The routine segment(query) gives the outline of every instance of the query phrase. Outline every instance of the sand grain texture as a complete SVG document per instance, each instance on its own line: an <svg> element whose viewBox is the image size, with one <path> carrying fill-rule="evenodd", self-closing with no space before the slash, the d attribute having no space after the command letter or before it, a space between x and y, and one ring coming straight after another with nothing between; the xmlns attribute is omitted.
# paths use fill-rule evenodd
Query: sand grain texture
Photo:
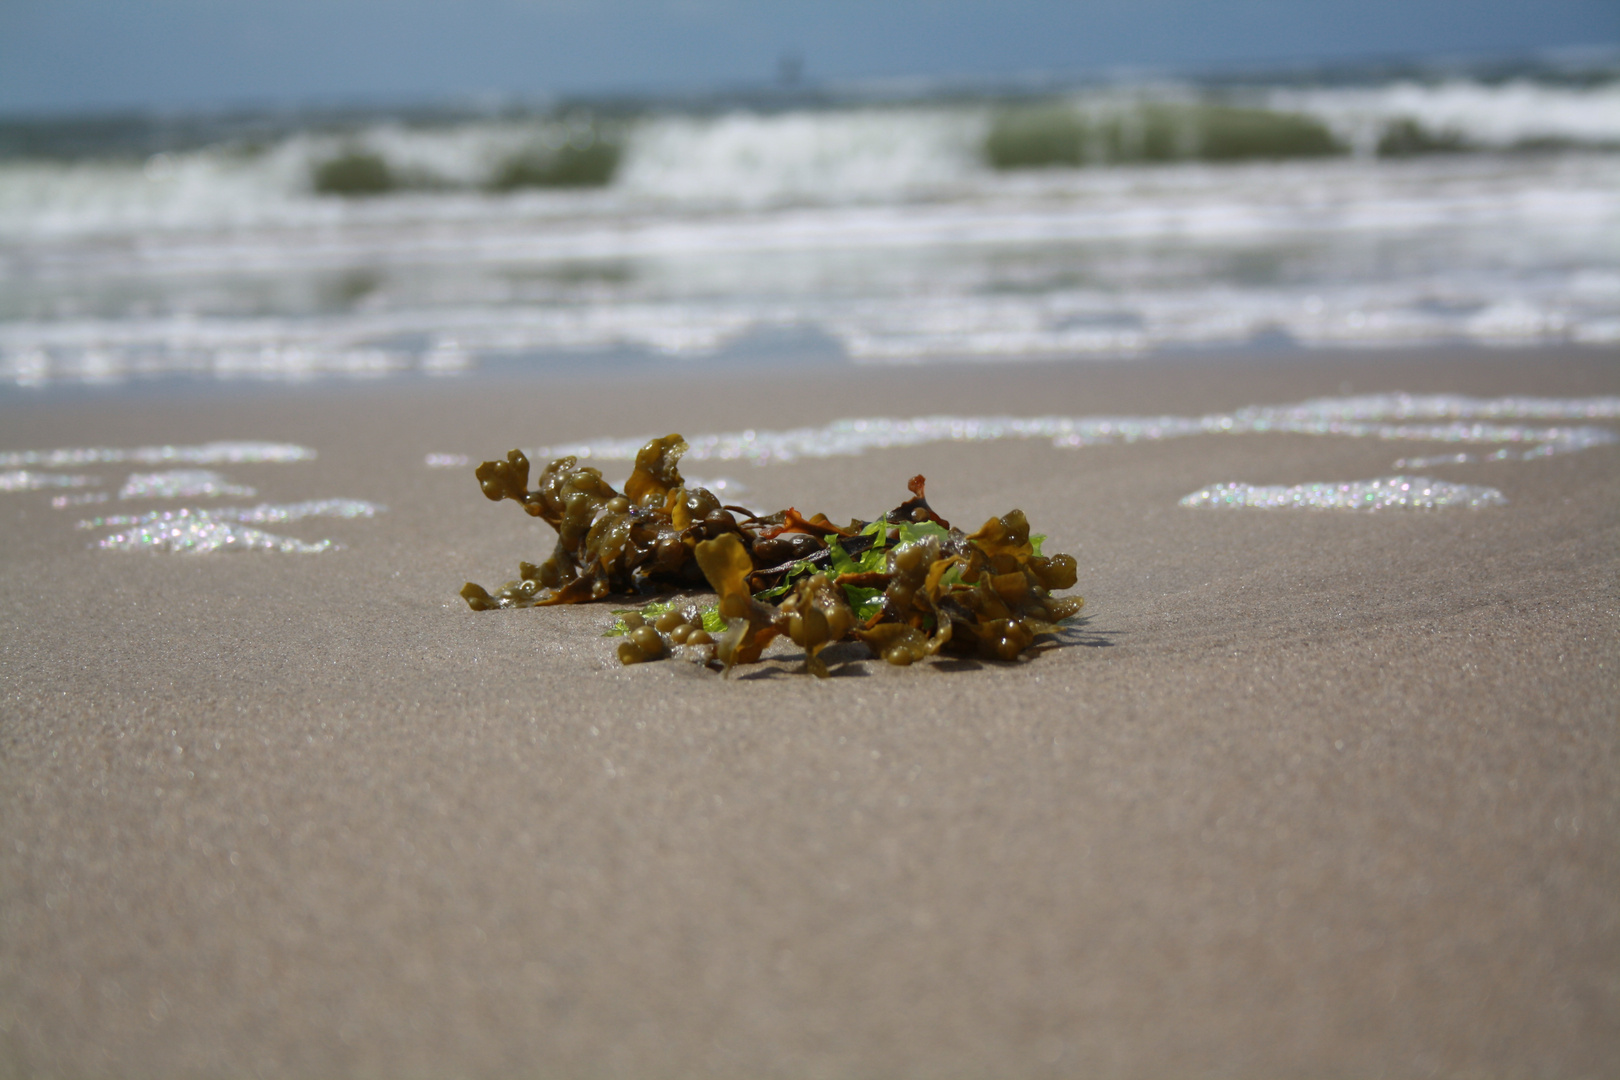
<svg viewBox="0 0 1620 1080"><path fill-rule="evenodd" d="M1620 1051L1620 448L1430 472L1503 489L1503 509L1379 515L1187 511L1176 498L1216 480L1280 483L1387 475L1403 444L1248 435L1061 452L1041 443L931 447L724 472L748 483L747 504L867 517L903 499L905 478L925 471L935 508L965 526L1021 505L1055 549L1075 552L1091 619L1068 643L1015 666L959 662L893 669L846 647L827 682L799 677L791 652L729 681L666 663L619 669L597 607L472 614L454 595L464 579L494 586L550 548L542 526L479 497L469 472L424 469L431 450L495 456L512 446L651 431L785 427L857 413L1196 413L1355 389L1580 395L1620 392L1620 360L1612 352L945 367L863 373L858 407L840 398L841 370L655 380L654 392L610 404L609 384L560 375L308 389L0 398L5 449L260 437L316 446L318 464L226 468L272 502L343 495L389 505L376 522L307 521L278 531L347 544L331 555L182 557L99 553L44 493L0 495L5 557L0 579L0 1074L23 1076L1602 1076Z"/></svg>

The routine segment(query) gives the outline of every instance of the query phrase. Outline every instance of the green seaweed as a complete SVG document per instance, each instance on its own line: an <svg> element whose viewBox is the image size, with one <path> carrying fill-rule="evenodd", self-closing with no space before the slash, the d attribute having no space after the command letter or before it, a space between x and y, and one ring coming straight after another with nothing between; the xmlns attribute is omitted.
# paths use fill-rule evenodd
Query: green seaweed
<svg viewBox="0 0 1620 1080"><path fill-rule="evenodd" d="M1443 153L1465 152L1471 148L1460 134L1449 131L1433 132L1412 118L1402 118L1387 124L1379 139L1376 149L1377 155L1382 158L1401 158Z"/></svg>
<svg viewBox="0 0 1620 1080"><path fill-rule="evenodd" d="M650 602L639 609L616 609L611 613L621 618L604 633L603 637L615 637L627 635L632 628L625 616L637 615L644 622L652 622L662 615L680 612L684 605L680 599ZM726 628L724 617L719 614L718 604L697 605L696 612L696 621L701 628L711 633L718 633Z"/></svg>
<svg viewBox="0 0 1620 1080"><path fill-rule="evenodd" d="M1348 151L1319 120L1302 114L1216 103L1145 102L1125 107L1091 110L1053 103L1018 106L1004 109L993 118L983 149L986 162L998 170L1183 161L1227 162L1311 158L1343 154Z"/></svg>
<svg viewBox="0 0 1620 1080"><path fill-rule="evenodd" d="M606 141L596 141L584 147L566 145L554 151L533 151L516 155L503 161L487 184L489 191L502 192L536 188L585 188L606 186L611 182L618 169L623 153L617 144Z"/></svg>
<svg viewBox="0 0 1620 1080"><path fill-rule="evenodd" d="M392 191L399 186L398 180L384 158L377 154L363 151L351 151L319 163L313 170L312 182L315 192L353 197L383 194Z"/></svg>

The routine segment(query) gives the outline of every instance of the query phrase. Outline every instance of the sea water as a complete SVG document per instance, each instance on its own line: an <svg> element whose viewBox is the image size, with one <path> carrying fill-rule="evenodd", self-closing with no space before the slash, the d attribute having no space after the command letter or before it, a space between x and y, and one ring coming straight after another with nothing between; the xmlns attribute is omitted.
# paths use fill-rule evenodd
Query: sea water
<svg viewBox="0 0 1620 1080"><path fill-rule="evenodd" d="M1396 78L1359 85L1111 85L1023 98L826 99L471 114L135 119L95 126L68 121L0 121L0 384L38 385L180 373L263 379L461 372L498 359L613 353L694 361L778 335L865 363L1129 354L1211 346L1610 343L1620 341L1620 76L1602 71L1577 81L1531 72L1514 79Z"/></svg>
<svg viewBox="0 0 1620 1080"><path fill-rule="evenodd" d="M1021 95L837 96L450 113L0 121L0 393L168 377L275 381L464 374L495 364L582 363L607 355L689 365L768 352L876 364L1112 357L1191 349L1620 343L1620 73L1524 70L1511 77L1413 74L1332 81L1118 84ZM1102 442L1281 431L1409 442L1388 476L1277 492L1228 485L1189 495L1190 506L1491 507L1493 497L1382 498L1423 468L1575 451L1613 439L1614 402L1389 397L1284 404L1192 417L853 417L819 430L693 434L691 463L760 463L945 439L1044 438L1072 450ZM169 543L162 519L122 524L114 547L328 551L318 542L209 541L257 526L206 509L209 501L252 494L221 470L233 463L307 460L309 448L217 443L207 447L0 449L0 492L49 490L61 510L124 498L180 500L191 542ZM622 461L635 448L620 440L535 450ZM86 469L127 463L144 469L122 479ZM423 467L464 461L440 452Z"/></svg>

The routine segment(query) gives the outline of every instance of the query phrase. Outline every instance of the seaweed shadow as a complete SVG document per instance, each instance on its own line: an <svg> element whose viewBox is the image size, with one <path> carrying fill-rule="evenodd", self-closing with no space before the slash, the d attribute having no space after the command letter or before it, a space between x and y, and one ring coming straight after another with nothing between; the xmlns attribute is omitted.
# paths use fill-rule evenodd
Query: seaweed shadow
<svg viewBox="0 0 1620 1080"><path fill-rule="evenodd" d="M1115 646L1114 638L1126 631L1093 629L1088 618L1074 618L1063 623L1058 633L1041 639L1031 646L1017 659L1008 661L947 655L931 658L924 666L933 671L950 674L982 670L986 667L1012 668L1027 663L1048 652L1074 648L1106 648ZM846 641L830 645L820 655L828 665L830 678L871 677L873 664L882 661L863 644ZM739 680L766 680L787 677L800 678L805 674L803 658L789 656L774 656L764 660L756 670L734 676Z"/></svg>
<svg viewBox="0 0 1620 1080"><path fill-rule="evenodd" d="M970 657L935 658L930 665L931 669L944 673L952 673L980 670L986 666L1010 668L1025 664L1046 653L1079 647L1090 648L1111 648L1116 643L1111 639L1124 631L1092 629L1089 625L1090 617L1077 617L1062 622L1058 633L1039 639L1014 660L985 659Z"/></svg>
<svg viewBox="0 0 1620 1080"><path fill-rule="evenodd" d="M1096 629L1091 626L1092 616L1079 616L1063 621L1057 634L1037 642L1028 651L1033 654L1078 647L1093 648L1106 648L1115 646L1114 637L1121 635L1125 631Z"/></svg>
<svg viewBox="0 0 1620 1080"><path fill-rule="evenodd" d="M858 642L845 641L828 645L820 654L821 659L827 664L830 678L869 677L871 673L867 666L872 661L878 659L865 645ZM762 661L763 666L758 670L735 676L739 680L770 679L787 676L801 679L806 673L802 656L771 656Z"/></svg>

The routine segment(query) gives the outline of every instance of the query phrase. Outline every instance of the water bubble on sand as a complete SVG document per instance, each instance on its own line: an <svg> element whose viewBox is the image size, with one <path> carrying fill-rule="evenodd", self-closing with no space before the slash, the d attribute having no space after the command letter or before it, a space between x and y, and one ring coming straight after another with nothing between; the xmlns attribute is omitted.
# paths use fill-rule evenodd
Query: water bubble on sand
<svg viewBox="0 0 1620 1080"><path fill-rule="evenodd" d="M747 460L757 465L801 459L857 455L869 450L952 442L1045 438L1061 449L1209 435L1247 435L1279 433L1525 447L1524 457L1567 453L1620 441L1614 432L1604 427L1544 423L1557 420L1604 420L1620 418L1620 397L1566 399L1522 397L1483 399L1452 395L1411 395L1398 393L1314 399L1293 405L1255 406L1197 417L1156 416L1031 417L989 416L868 417L837 420L824 426L773 431L756 429L689 436L685 462ZM544 461L567 455L595 461L633 461L646 436L542 447L529 454L532 461Z"/></svg>
<svg viewBox="0 0 1620 1080"><path fill-rule="evenodd" d="M146 465L192 465L286 463L313 461L318 454L312 449L292 444L251 441L220 441L197 445L169 445L132 448L89 447L0 452L0 468L20 468L31 466L57 468L109 463L130 463Z"/></svg>
<svg viewBox="0 0 1620 1080"><path fill-rule="evenodd" d="M1405 458L1398 459L1393 466L1398 469L1417 469L1428 468L1438 465L1471 464L1477 462L1479 458L1467 453L1450 454ZM1499 455L1491 455L1494 459Z"/></svg>
<svg viewBox="0 0 1620 1080"><path fill-rule="evenodd" d="M229 483L219 473L209 470L170 470L160 472L131 474L118 494L121 500L234 496L251 497L257 492L251 487Z"/></svg>
<svg viewBox="0 0 1620 1080"><path fill-rule="evenodd" d="M1482 486L1450 483L1426 477L1401 475L1362 481L1317 482L1286 486L1269 486L1232 482L1207 486L1180 499L1181 507L1224 509L1307 509L1375 511L1380 510L1433 510L1460 507L1475 509L1505 505L1506 499L1498 489Z"/></svg>
<svg viewBox="0 0 1620 1080"><path fill-rule="evenodd" d="M24 469L0 471L0 492L34 491L49 488L75 488L95 485L101 482L99 478L92 476L48 473Z"/></svg>
<svg viewBox="0 0 1620 1080"><path fill-rule="evenodd" d="M311 543L279 536L260 530L202 518L192 518L135 527L102 539L97 546L103 550L132 551L164 551L174 553L202 554L225 550L258 550L294 554L311 554L334 550L338 547L330 538Z"/></svg>
<svg viewBox="0 0 1620 1080"><path fill-rule="evenodd" d="M265 504L243 508L187 508L158 511L137 515L115 515L79 521L79 529L112 528L121 529L96 544L102 550L129 551L156 551L197 554L237 550L269 551L290 554L312 554L335 550L341 546L328 538L311 543L266 532L253 526L265 524L293 522L309 517L370 518L387 509L377 504L351 499L325 499L292 504Z"/></svg>
<svg viewBox="0 0 1620 1080"><path fill-rule="evenodd" d="M89 493L54 496L51 501L52 508L59 510L88 505L92 505L106 502L110 500L111 496L109 492L93 492Z"/></svg>

